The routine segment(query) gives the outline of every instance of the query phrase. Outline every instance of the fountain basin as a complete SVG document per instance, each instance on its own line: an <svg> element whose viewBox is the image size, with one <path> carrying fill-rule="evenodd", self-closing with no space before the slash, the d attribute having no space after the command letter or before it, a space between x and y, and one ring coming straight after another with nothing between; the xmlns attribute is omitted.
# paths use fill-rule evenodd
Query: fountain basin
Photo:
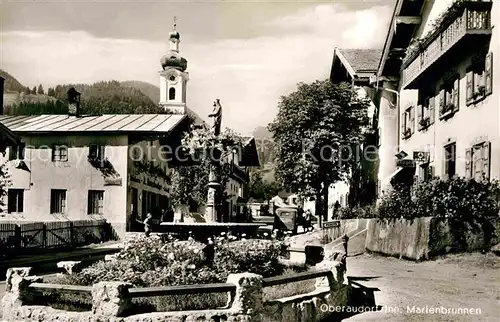
<svg viewBox="0 0 500 322"><path fill-rule="evenodd" d="M158 230L161 233L171 234L181 239L185 239L190 236L199 241L206 241L208 237L218 236L222 233L229 233L235 236L240 236L245 233L248 238L256 237L258 228L266 225L261 223L182 223L162 222L159 226Z"/></svg>

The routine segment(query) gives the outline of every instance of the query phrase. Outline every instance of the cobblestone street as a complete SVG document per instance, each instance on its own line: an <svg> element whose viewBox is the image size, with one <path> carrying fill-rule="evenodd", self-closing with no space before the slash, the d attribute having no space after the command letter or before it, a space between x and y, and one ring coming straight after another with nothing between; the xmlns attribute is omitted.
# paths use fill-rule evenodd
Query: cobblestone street
<svg viewBox="0 0 500 322"><path fill-rule="evenodd" d="M500 281L500 258L493 255L467 254L449 256L443 259L419 263L378 256L364 255L348 259L348 275L352 277L373 278L368 280L358 281L362 286L380 289L374 292L375 304L382 306L381 311L358 314L344 321L473 321L497 321L500 314L500 293L499 289ZM424 310L430 308L443 307L447 309L480 309L480 314L476 315L455 314L451 315L433 314L417 314L418 310ZM411 312L414 306L416 311Z"/></svg>

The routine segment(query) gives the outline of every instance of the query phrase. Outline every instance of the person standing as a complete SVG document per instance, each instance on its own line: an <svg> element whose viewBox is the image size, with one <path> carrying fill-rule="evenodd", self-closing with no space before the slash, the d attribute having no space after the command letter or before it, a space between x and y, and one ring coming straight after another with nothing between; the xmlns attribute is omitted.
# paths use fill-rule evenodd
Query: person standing
<svg viewBox="0 0 500 322"><path fill-rule="evenodd" d="M151 213L148 213L145 220L144 219L143 225L144 223L144 228L146 237L149 237L151 232L152 221L152 217Z"/></svg>
<svg viewBox="0 0 500 322"><path fill-rule="evenodd" d="M311 226L312 215L310 210L308 209L307 209L304 214L304 230L309 230L309 229Z"/></svg>

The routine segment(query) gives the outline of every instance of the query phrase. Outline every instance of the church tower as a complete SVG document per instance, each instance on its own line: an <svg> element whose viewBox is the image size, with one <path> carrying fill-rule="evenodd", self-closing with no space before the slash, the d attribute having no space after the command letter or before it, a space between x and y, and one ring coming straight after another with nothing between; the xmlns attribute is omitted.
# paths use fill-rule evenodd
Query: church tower
<svg viewBox="0 0 500 322"><path fill-rule="evenodd" d="M173 31L169 33L169 39L170 49L168 53L161 58L161 63L162 69L160 72L160 105L165 111L184 114L187 112L186 103L186 93L189 76L185 71L187 68L187 60L179 55L180 34L176 31L176 19L174 19Z"/></svg>

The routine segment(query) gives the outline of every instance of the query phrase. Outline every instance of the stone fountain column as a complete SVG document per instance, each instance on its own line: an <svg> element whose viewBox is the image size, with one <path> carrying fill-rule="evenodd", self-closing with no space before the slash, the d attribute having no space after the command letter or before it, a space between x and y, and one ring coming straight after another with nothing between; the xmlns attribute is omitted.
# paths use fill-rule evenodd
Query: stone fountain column
<svg viewBox="0 0 500 322"><path fill-rule="evenodd" d="M217 209L219 209L220 203L218 196L218 192L221 186L217 179L215 165L212 165L210 170L208 188L207 202L206 206L205 215L205 221L208 223L218 222Z"/></svg>

